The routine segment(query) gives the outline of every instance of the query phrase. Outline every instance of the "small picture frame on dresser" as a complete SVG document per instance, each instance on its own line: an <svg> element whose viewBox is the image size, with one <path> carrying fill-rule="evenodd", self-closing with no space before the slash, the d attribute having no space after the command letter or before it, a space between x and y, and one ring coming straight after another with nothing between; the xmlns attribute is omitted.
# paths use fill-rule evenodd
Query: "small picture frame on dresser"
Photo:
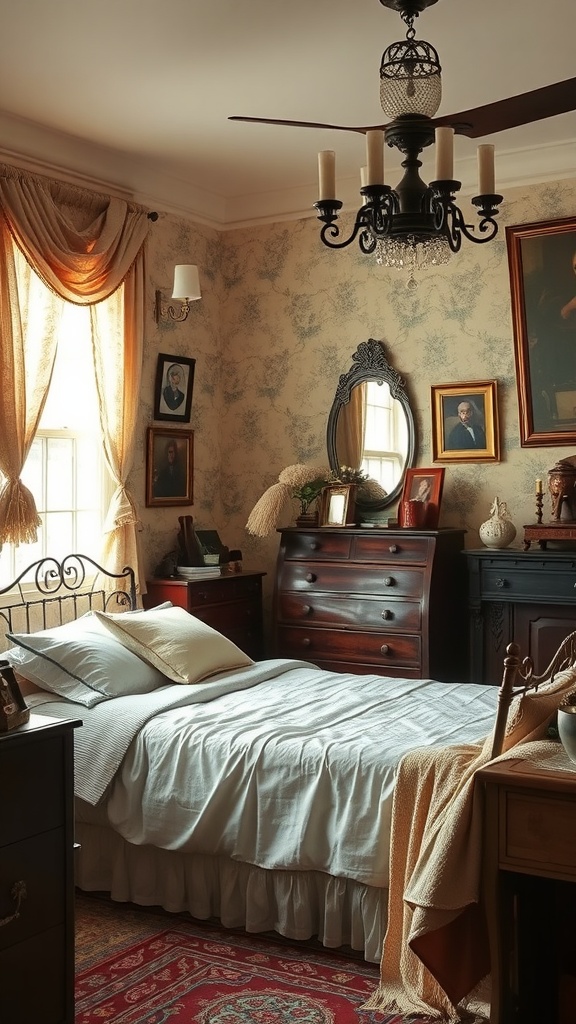
<svg viewBox="0 0 576 1024"><path fill-rule="evenodd" d="M322 492L320 514L320 526L333 527L342 527L353 524L355 507L354 497L355 487L349 484L335 484L326 486Z"/></svg>
<svg viewBox="0 0 576 1024"><path fill-rule="evenodd" d="M425 507L421 519L421 528L428 529L438 529L438 524L445 469L437 467L430 468L406 469L403 491L400 506L400 527L410 525L403 521L403 509L407 506L417 502Z"/></svg>

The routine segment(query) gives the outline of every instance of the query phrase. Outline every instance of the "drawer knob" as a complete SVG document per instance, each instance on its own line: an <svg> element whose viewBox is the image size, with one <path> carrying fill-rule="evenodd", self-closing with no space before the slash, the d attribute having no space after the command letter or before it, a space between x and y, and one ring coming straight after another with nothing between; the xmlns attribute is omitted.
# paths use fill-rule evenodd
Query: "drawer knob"
<svg viewBox="0 0 576 1024"><path fill-rule="evenodd" d="M302 611L304 616L308 616L312 614L312 606L308 605L303 605L302 607Z"/></svg>
<svg viewBox="0 0 576 1024"><path fill-rule="evenodd" d="M315 551L320 549L320 542L316 540L312 540L314 541L311 541L310 546L311 550Z"/></svg>
<svg viewBox="0 0 576 1024"><path fill-rule="evenodd" d="M397 553L399 549L397 544L391 544L389 547L389 551L392 555Z"/></svg>
<svg viewBox="0 0 576 1024"><path fill-rule="evenodd" d="M208 593L206 592L201 592L197 594L198 599L199 599L204 601L208 599Z"/></svg>
<svg viewBox="0 0 576 1024"><path fill-rule="evenodd" d="M384 620L388 620L392 619L392 612L388 609L384 609L381 614L382 619Z"/></svg>
<svg viewBox="0 0 576 1024"><path fill-rule="evenodd" d="M317 577L315 573L310 572L306 574L305 578L308 583L312 583L316 581Z"/></svg>
<svg viewBox="0 0 576 1024"><path fill-rule="evenodd" d="M394 585L394 578L390 577L385 577L383 581L384 585L388 587Z"/></svg>
<svg viewBox="0 0 576 1024"><path fill-rule="evenodd" d="M502 578L496 578L495 583L496 587L500 588L500 589L504 588L508 586L508 581Z"/></svg>
<svg viewBox="0 0 576 1024"><path fill-rule="evenodd" d="M386 655L390 653L390 649L389 645L385 644L383 645L382 645L380 649L382 654Z"/></svg>
<svg viewBox="0 0 576 1024"><path fill-rule="evenodd" d="M10 896L16 905L13 913L6 917L0 919L0 927L7 925L20 917L20 912L22 900L26 898L27 894L27 890L25 881L19 880L12 885Z"/></svg>
<svg viewBox="0 0 576 1024"><path fill-rule="evenodd" d="M305 637L302 641L302 646L305 647L310 647L311 645L311 640L309 637Z"/></svg>

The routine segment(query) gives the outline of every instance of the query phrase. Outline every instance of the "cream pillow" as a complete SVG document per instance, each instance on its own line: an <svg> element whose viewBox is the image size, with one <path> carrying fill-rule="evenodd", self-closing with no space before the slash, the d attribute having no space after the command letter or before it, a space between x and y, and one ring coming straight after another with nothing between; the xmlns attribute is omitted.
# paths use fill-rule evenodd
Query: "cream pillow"
<svg viewBox="0 0 576 1024"><path fill-rule="evenodd" d="M153 609L128 615L99 612L94 613L100 621L127 649L136 654L174 682L183 683L198 683L214 674L251 665L253 661L233 643L211 627L178 606L159 610Z"/></svg>

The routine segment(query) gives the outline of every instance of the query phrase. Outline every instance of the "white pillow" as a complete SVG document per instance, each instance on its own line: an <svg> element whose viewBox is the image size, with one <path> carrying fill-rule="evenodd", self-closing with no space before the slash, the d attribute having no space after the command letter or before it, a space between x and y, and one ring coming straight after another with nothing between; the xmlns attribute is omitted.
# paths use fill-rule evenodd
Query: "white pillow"
<svg viewBox="0 0 576 1024"><path fill-rule="evenodd" d="M106 699L119 696L147 693L170 682L160 672L127 649L104 629L94 613L89 613L77 620L49 629L30 634L6 634L16 646L4 655L20 674L42 688L89 708Z"/></svg>
<svg viewBox="0 0 576 1024"><path fill-rule="evenodd" d="M94 613L110 632L136 654L147 661L171 680L180 683L198 683L214 674L251 665L253 661L232 642L214 629L179 607L165 609L153 609L128 615L98 612Z"/></svg>

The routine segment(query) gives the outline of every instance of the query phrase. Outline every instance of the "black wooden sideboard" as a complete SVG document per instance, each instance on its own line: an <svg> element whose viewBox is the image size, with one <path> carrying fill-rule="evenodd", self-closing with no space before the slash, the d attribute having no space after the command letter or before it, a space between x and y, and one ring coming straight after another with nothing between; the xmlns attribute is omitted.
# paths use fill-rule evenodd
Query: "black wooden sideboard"
<svg viewBox="0 0 576 1024"><path fill-rule="evenodd" d="M486 549L464 551L468 566L468 597L470 616L470 677L473 682L500 684L506 647L512 640L519 645L523 656L531 655L538 674L544 671L564 637L576 628L576 550L558 551L502 549Z"/></svg>

